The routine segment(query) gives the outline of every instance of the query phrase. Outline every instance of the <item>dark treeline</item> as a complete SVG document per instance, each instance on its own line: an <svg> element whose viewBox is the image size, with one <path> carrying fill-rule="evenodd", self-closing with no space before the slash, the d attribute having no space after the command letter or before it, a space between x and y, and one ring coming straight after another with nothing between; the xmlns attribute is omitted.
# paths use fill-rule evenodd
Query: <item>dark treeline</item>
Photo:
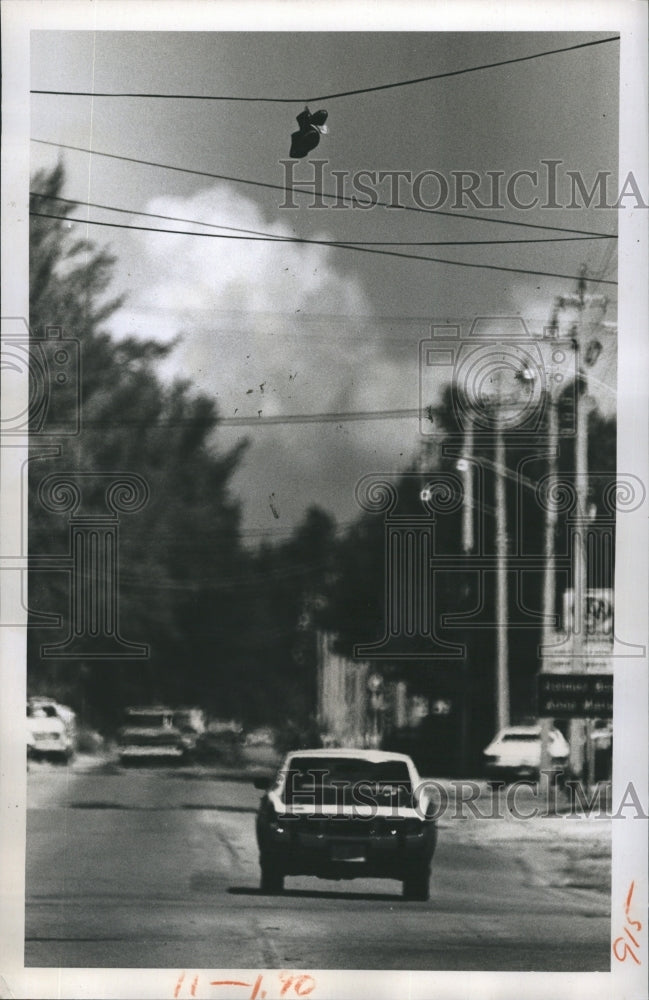
<svg viewBox="0 0 649 1000"><path fill-rule="evenodd" d="M115 262L110 254L76 238L64 219L74 206L59 207L61 221L31 217L30 326L34 338L44 338L48 327L60 327L64 337L79 340L81 361L80 400L71 383L51 391L50 420L69 426L80 404L81 428L77 435L42 438L34 433L29 474L29 546L32 557L68 555L69 516L45 510L38 491L44 477L59 472L83 478L85 513L103 513L103 492L95 483L98 473L137 473L149 487L149 502L135 513L120 515L119 580L120 632L125 639L149 644L150 656L140 659L53 658L42 654L42 645L64 641L70 630L70 575L62 569L33 568L29 573L28 692L52 695L76 708L85 722L109 733L118 724L123 706L136 703L198 704L217 717L235 717L250 725L271 723L301 734L315 731L317 634L322 629L335 636L338 651L352 656L355 644L380 641L386 628L384 515L364 513L342 534L329 514L313 506L286 542L250 549L242 541L240 506L231 489L231 477L245 457L246 443L224 452L219 442L219 414L213 399L197 394L186 380L163 381L156 368L174 348L152 340L112 338L105 326L123 300L106 298ZM380 661L386 677L407 679L412 692L451 699L462 713L476 752L494 733L494 573L481 576L462 560L461 504L452 504L434 515L434 553L458 557L453 570L436 574L434 612L439 636L466 649L462 658ZM538 667L542 574L539 570L509 577L511 688L514 715L534 714L533 678ZM397 487L401 512L422 512L420 490L438 474L457 473L457 454L440 443L461 442L457 401L450 390L435 415L438 444L424 448ZM525 554L543 553L543 512L535 494L507 480L508 548L523 545ZM592 503L598 511L615 472L615 424L594 411L590 417ZM544 416L522 445L515 431L506 434L506 464L535 482L547 472L546 427ZM494 475L488 464L481 466L474 530L485 555L494 553ZM34 190L60 196L64 177L60 169L34 177ZM559 470L570 477L574 436L567 432L560 437ZM560 512L556 529L558 549L567 542L569 511ZM590 579L591 586L611 586L613 566L604 566ZM561 427L569 430L572 402L568 391L559 404ZM493 441L476 439L475 455L493 461ZM55 442L62 450L58 457L39 457L39 446ZM474 614L452 628L444 623L444 615ZM563 568L557 568L558 600L569 582ZM62 615L59 626L43 627L41 615ZM431 741L449 739L444 727L428 734ZM457 728L460 719L455 711L446 725Z"/></svg>
<svg viewBox="0 0 649 1000"><path fill-rule="evenodd" d="M34 564L29 575L28 691L55 696L74 707L87 723L109 731L117 725L124 705L139 703L199 704L213 715L255 723L309 724L315 700L315 613L334 558L335 523L327 514L313 507L290 539L280 546L251 550L242 544L240 506L230 487L231 477L245 456L246 441L226 452L220 447L216 403L179 378L170 383L161 379L156 368L174 348L152 340L112 338L106 323L124 300L107 296L115 262L110 254L75 236L64 220L74 206L57 203L61 220L31 217L30 302L33 370L47 380L49 408L45 427L40 410L34 413L29 485L29 548ZM69 555L69 512L53 512L44 506L39 490L48 475L59 474L82 485L84 515L106 514L104 474L119 475L136 473L148 486L149 502L136 512L119 514L119 628L123 639L149 644L150 656L140 659L69 658L43 655L42 646L64 642L71 630L70 574L63 568L37 566L35 561ZM58 368L53 362L47 372L36 344L58 327L64 339L79 342L81 373L60 385L55 381ZM52 196L61 195L64 179L62 167L33 177L33 190ZM59 446L59 457L38 457L45 445ZM82 420L79 434L69 434L79 410ZM46 616L61 616L60 624L42 627ZM42 210L42 199L32 198L32 208Z"/></svg>

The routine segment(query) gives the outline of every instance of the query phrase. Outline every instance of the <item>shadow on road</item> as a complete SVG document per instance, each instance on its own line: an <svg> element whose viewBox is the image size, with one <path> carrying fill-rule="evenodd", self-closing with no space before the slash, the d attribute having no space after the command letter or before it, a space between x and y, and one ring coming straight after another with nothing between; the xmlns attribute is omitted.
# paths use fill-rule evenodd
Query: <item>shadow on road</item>
<svg viewBox="0 0 649 1000"><path fill-rule="evenodd" d="M176 805L147 805L106 801L75 801L67 803L67 808L86 810L111 809L125 811L155 811L164 812L182 810L207 811L252 814L257 814L257 808L253 807L222 805L199 803L183 803Z"/></svg>
<svg viewBox="0 0 649 1000"><path fill-rule="evenodd" d="M227 892L232 895L267 896L279 899L284 898L308 898L355 901L361 900L376 901L386 901L391 902L396 899L403 900L401 893L380 893L340 892L329 890L319 890L285 889L280 893L275 894L266 892L257 887L234 886L228 888Z"/></svg>

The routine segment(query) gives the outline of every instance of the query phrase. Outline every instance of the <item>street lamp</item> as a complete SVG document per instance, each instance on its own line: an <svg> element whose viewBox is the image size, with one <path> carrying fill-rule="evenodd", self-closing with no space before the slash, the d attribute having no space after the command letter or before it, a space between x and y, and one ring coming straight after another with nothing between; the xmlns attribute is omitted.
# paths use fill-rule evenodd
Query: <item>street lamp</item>
<svg viewBox="0 0 649 1000"><path fill-rule="evenodd" d="M462 547L465 554L469 554L474 549L474 506L473 483L473 471L471 462L474 448L474 422L471 412L466 412L464 416L464 432L462 456L456 464L456 468L462 475L463 479L464 501L462 511Z"/></svg>
<svg viewBox="0 0 649 1000"><path fill-rule="evenodd" d="M489 359L487 367L490 376L482 381L480 398L471 401L476 409L488 417L487 424L494 432L494 461L490 464L494 471L494 494L496 573L495 609L496 613L496 718L498 731L504 728L510 723L509 651L508 640L508 538L506 484L505 480L508 475L504 434L505 428L515 426L524 419L536 375L530 365L517 363L504 351L499 359L498 352ZM463 453L457 468L465 474L465 499L462 535L464 552L469 553L473 547L473 500L471 459L473 450L473 414L465 407ZM505 379L509 384L506 390Z"/></svg>
<svg viewBox="0 0 649 1000"><path fill-rule="evenodd" d="M554 503L557 475L558 443L558 413L553 380L549 380L546 389L548 460L547 489L545 506L544 531L544 568L542 601L543 627L541 654L541 672L544 667L544 658L548 655L553 630L552 626L556 605L556 582L555 535L557 520L557 511ZM541 773L549 773L552 762L550 751L550 735L554 720L543 716L540 720L541 734L541 754L540 767ZM550 339L556 339L558 335L558 323L560 303L557 299L550 324Z"/></svg>

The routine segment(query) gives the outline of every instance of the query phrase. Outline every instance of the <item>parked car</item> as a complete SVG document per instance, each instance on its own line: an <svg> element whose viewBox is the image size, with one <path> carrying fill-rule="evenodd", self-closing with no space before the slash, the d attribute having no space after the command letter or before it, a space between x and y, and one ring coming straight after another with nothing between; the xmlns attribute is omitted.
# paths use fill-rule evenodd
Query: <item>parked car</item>
<svg viewBox="0 0 649 1000"><path fill-rule="evenodd" d="M186 752L190 753L194 753L201 738L205 734L206 728L206 719L204 711L197 707L182 707L175 710L173 714L173 723L179 729Z"/></svg>
<svg viewBox="0 0 649 1000"><path fill-rule="evenodd" d="M527 778L537 781L539 777L541 764L541 727L537 725L508 726L501 730L483 752L486 773L491 778L498 778L506 781ZM567 763L570 750L569 745L562 733L557 728L551 728L549 734L549 753L552 767L557 770L563 769Z"/></svg>
<svg viewBox="0 0 649 1000"><path fill-rule="evenodd" d="M611 780L612 776L613 734L612 720L593 720L592 728L590 734L591 745L593 749L594 761L594 780L598 782L602 781L607 782Z"/></svg>
<svg viewBox="0 0 649 1000"><path fill-rule="evenodd" d="M267 746L272 747L275 742L275 733L271 727L259 727L245 733L244 742L246 747L259 746Z"/></svg>
<svg viewBox="0 0 649 1000"><path fill-rule="evenodd" d="M428 900L431 865L437 838L434 803L408 755L372 750L346 749L295 750L287 755L275 779L255 779L255 786L266 791L257 812L256 831L260 862L262 891L274 893L283 891L285 875L309 875L330 879L346 879L364 876L402 880L404 898L415 900Z"/></svg>
<svg viewBox="0 0 649 1000"><path fill-rule="evenodd" d="M208 722L205 731L201 736L197 746L197 752L203 759L215 759L221 761L231 761L239 755L243 739L243 732L241 724L235 720L212 719Z"/></svg>
<svg viewBox="0 0 649 1000"><path fill-rule="evenodd" d="M174 712L165 706L152 706L150 707L133 707L125 709L125 724L119 732L118 741L118 751L121 762L125 764L140 760L160 760L179 761L184 755L186 750L181 731L174 723Z"/></svg>
<svg viewBox="0 0 649 1000"><path fill-rule="evenodd" d="M44 697L33 697L27 701L27 753L31 758L48 757L69 761L76 750L76 715L69 707L61 705L53 699Z"/></svg>

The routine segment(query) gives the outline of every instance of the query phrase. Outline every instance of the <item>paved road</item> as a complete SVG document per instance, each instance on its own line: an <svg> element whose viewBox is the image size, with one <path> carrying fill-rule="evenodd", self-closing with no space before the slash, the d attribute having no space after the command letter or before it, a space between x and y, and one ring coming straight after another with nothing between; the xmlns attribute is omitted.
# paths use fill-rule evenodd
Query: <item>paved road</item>
<svg viewBox="0 0 649 1000"><path fill-rule="evenodd" d="M248 784L143 769L111 774L45 766L29 773L25 963L27 967L174 968L238 968L592 971L609 970L610 930L608 897L600 894L536 884L511 848L462 844L444 827L433 865L431 900L427 903L403 902L399 882L367 879L339 882L289 877L283 897L263 896L258 890L257 854L254 839L254 814L260 793Z"/></svg>

